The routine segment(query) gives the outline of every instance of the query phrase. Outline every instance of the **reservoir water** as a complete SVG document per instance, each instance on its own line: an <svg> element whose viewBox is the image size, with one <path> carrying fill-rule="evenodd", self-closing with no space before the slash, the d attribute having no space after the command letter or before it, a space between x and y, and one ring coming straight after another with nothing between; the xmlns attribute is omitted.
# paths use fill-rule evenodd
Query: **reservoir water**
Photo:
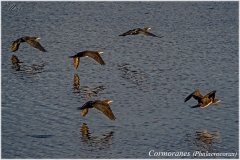
<svg viewBox="0 0 240 160"><path fill-rule="evenodd" d="M2 31L1 44L1 117L1 138L2 158L58 158L154 158L238 158L239 144L239 72L238 67L239 63L239 2L68 2L6 2L1 2ZM114 100L110 105L117 120L112 121L95 108L91 110L83 118L77 108L91 100L104 100L106 99ZM184 99L195 90L200 90L203 96L213 90L217 90L215 98L220 99L220 103L211 105L205 108L189 108L198 103L193 98L184 103ZM102 51L101 56L107 65L102 66L90 58L82 58L77 70L73 66L73 60L68 57L85 50ZM41 36L39 42L48 52L42 52L26 43L22 43L16 52L11 52L12 41L24 36ZM121 37L117 36L132 29L150 27L150 32L163 38L140 35ZM22 63L18 69L11 64L11 55L17 56ZM205 156L195 155L196 151L203 153L219 153L218 156L210 155ZM162 155L161 152L177 152L182 154ZM234 153L234 156L219 156L221 153ZM79 84L74 84L74 76L79 76Z"/></svg>

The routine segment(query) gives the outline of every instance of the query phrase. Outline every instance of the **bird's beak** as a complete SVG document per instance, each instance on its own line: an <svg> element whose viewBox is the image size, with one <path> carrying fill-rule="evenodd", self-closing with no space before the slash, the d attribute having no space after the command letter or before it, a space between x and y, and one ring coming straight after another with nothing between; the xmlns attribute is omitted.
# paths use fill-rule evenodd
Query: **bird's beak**
<svg viewBox="0 0 240 160"><path fill-rule="evenodd" d="M38 38L36 40L42 39L40 37L36 37Z"/></svg>
<svg viewBox="0 0 240 160"><path fill-rule="evenodd" d="M97 53L102 54L104 52L99 52Z"/></svg>

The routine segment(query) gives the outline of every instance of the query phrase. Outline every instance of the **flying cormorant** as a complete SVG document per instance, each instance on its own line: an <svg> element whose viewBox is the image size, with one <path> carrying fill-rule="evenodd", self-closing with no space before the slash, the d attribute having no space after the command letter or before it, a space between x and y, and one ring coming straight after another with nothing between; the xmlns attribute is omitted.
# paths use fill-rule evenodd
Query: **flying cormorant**
<svg viewBox="0 0 240 160"><path fill-rule="evenodd" d="M100 54L104 52L96 51L82 51L84 52L80 52L73 56L68 57L71 58L73 58L73 62L75 69L77 69L80 61L80 58L83 57L85 58L90 57L92 58L100 64L103 65L105 65L105 63L101 57Z"/></svg>
<svg viewBox="0 0 240 160"><path fill-rule="evenodd" d="M215 96L216 90L211 91L211 92L204 96L203 97L198 89L197 91L196 91L192 93L187 97L185 98L184 102L188 101L191 97L192 97L197 100L198 100L198 104L194 106L192 106L192 108L201 107L199 108L204 108L211 104L214 104L220 102L220 100L219 99L215 99Z"/></svg>
<svg viewBox="0 0 240 160"><path fill-rule="evenodd" d="M76 109L81 110L82 116L84 116L88 113L88 109L93 108L95 108L99 110L104 114L111 120L115 120L116 119L109 105L110 102L112 102L111 100L107 100L99 101L101 100L98 100L94 101L89 101L85 103L82 107L79 107Z"/></svg>
<svg viewBox="0 0 240 160"><path fill-rule="evenodd" d="M131 30L127 31L127 32L120 35L119 36L133 35L142 34L148 36L150 36L162 38L162 37L157 36L147 31L151 29L152 28L147 28L149 27L145 28L142 28L144 29L138 28Z"/></svg>
<svg viewBox="0 0 240 160"><path fill-rule="evenodd" d="M18 39L12 43L12 49L11 47L12 52L13 52L17 51L20 45L20 43L25 42L26 42L32 46L40 50L41 51L46 52L46 50L41 46L39 42L36 41L41 38L39 37L33 37L25 36L23 37Z"/></svg>

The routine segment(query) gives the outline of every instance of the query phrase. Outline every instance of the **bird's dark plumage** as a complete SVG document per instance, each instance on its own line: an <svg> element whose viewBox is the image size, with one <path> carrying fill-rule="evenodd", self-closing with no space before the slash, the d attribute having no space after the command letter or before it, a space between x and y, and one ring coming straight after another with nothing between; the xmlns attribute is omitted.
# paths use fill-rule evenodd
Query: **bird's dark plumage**
<svg viewBox="0 0 240 160"><path fill-rule="evenodd" d="M162 38L162 37L157 36L147 31L151 29L152 28L146 28L140 29L142 28L135 28L137 29L130 30L118 36L134 35L141 34L148 36L150 36Z"/></svg>
<svg viewBox="0 0 240 160"><path fill-rule="evenodd" d="M192 97L198 101L198 104L192 107L192 108L201 107L199 108L204 108L211 104L220 102L220 100L219 99L215 99L215 96L216 90L212 91L211 92L204 96L203 97L198 89L197 91L196 91L192 93L187 97L185 98L184 102L185 102L192 98Z"/></svg>
<svg viewBox="0 0 240 160"><path fill-rule="evenodd" d="M68 57L71 58L73 58L73 63L75 68L77 69L80 61L81 56L82 57L90 57L92 58L100 64L103 65L105 65L105 63L101 57L100 54L104 52L94 51L82 51L84 52L80 52L73 56Z"/></svg>
<svg viewBox="0 0 240 160"><path fill-rule="evenodd" d="M12 52L13 52L17 51L20 45L20 43L25 42L26 42L35 48L39 49L41 51L46 52L46 50L41 46L39 42L36 41L41 38L39 37L33 37L25 36L23 37L18 39L12 43L12 49L11 47Z"/></svg>
<svg viewBox="0 0 240 160"><path fill-rule="evenodd" d="M88 113L88 109L93 108L95 108L99 110L109 118L109 119L114 120L116 119L109 105L110 102L113 102L110 100L105 100L103 101L98 100L94 101L89 101L82 106L83 107L79 107L76 109L81 110L82 114L82 116L84 116Z"/></svg>

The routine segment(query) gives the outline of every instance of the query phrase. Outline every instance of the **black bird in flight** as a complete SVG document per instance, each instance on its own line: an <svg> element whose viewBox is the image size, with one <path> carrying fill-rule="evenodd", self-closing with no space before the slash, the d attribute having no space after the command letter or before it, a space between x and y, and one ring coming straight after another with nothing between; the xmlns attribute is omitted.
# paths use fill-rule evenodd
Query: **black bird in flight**
<svg viewBox="0 0 240 160"><path fill-rule="evenodd" d="M116 119L109 105L110 102L113 102L110 100L106 100L100 101L102 100L98 100L94 101L89 101L85 103L82 107L79 107L76 109L81 110L82 116L84 116L88 113L88 109L93 108L95 108L99 110L104 114L111 120L115 120Z"/></svg>
<svg viewBox="0 0 240 160"><path fill-rule="evenodd" d="M12 43L12 47L11 48L12 52L13 52L17 51L20 45L20 43L25 42L26 42L35 48L39 49L41 51L46 52L46 50L41 46L39 42L36 41L41 38L39 37L33 37L25 36L23 37L18 39Z"/></svg>
<svg viewBox="0 0 240 160"><path fill-rule="evenodd" d="M97 51L82 51L84 52L80 52L73 56L68 57L71 58L73 58L73 62L75 69L77 69L80 61L80 58L83 57L85 58L90 57L92 58L100 64L103 65L105 65L105 63L101 57L100 54L104 53L103 52Z"/></svg>
<svg viewBox="0 0 240 160"><path fill-rule="evenodd" d="M134 35L141 34L148 36L150 36L162 38L163 37L160 37L149 32L147 31L151 29L152 28L150 28L146 27L148 28L142 28L144 29L138 28L131 30L128 31L118 36Z"/></svg>
<svg viewBox="0 0 240 160"><path fill-rule="evenodd" d="M215 104L220 102L222 100L216 99L215 100L215 96L216 90L211 91L211 92L204 96L203 97L198 89L197 91L196 91L192 93L187 97L185 98L184 102L188 101L189 99L193 97L195 99L198 101L198 104L194 106L192 106L192 108L201 107L199 108L204 108L211 104Z"/></svg>

